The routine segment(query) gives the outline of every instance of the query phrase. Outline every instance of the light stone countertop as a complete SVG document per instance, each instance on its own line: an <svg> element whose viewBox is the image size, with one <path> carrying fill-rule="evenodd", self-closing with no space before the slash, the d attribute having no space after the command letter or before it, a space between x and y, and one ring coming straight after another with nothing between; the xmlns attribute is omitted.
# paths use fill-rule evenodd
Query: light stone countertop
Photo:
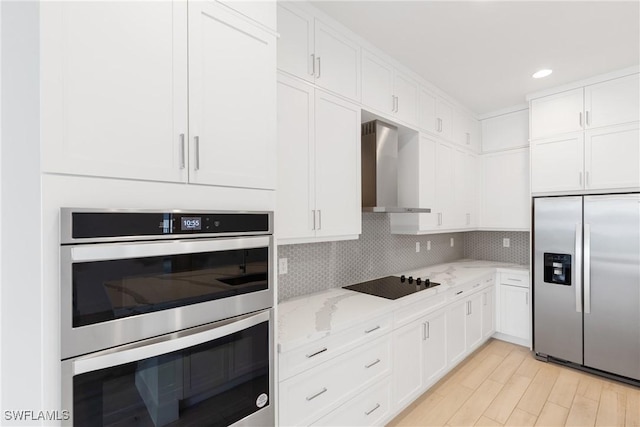
<svg viewBox="0 0 640 427"><path fill-rule="evenodd" d="M392 313L396 309L447 291L453 287L464 284L496 271L516 271L528 275L529 267L524 265L488 261L470 260L460 260L454 262L436 265L396 274L430 279L434 282L441 283L441 286L426 290L395 300L391 300L340 288L335 288L287 300L278 304L278 350L282 353L344 330L378 316Z"/></svg>

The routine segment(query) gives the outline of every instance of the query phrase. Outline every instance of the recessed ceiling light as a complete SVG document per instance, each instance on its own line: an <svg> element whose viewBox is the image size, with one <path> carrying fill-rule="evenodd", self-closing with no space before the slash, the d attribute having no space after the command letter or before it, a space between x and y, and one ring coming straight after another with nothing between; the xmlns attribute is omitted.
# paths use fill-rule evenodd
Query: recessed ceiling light
<svg viewBox="0 0 640 427"><path fill-rule="evenodd" d="M532 77L537 79L540 78L546 77L553 73L551 69L541 69L533 74Z"/></svg>

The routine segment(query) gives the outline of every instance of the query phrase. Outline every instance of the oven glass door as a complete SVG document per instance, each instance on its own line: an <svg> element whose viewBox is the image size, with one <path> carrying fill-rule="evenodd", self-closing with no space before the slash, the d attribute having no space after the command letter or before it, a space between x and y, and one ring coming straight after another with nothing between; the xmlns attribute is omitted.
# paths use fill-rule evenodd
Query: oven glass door
<svg viewBox="0 0 640 427"><path fill-rule="evenodd" d="M72 380L73 408L71 422L76 426L227 426L253 416L252 424L273 425L273 406L270 401L270 385L272 381L269 311L243 317L243 321L220 322L223 326L146 345L129 345L125 351L112 351L71 361L75 373ZM179 350L164 351L187 345Z"/></svg>
<svg viewBox="0 0 640 427"><path fill-rule="evenodd" d="M237 239L225 239L193 242L84 245L71 249L73 258L70 263L72 306L72 327L76 328L133 316L266 290L269 288L269 253L267 237ZM264 242L260 247L256 240Z"/></svg>

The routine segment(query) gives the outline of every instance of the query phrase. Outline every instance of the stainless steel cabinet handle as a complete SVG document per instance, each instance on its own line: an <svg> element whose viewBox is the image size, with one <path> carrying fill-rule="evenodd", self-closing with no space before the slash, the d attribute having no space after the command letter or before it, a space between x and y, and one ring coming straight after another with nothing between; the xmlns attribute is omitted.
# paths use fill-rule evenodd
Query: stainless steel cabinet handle
<svg viewBox="0 0 640 427"><path fill-rule="evenodd" d="M468 131L466 134L466 144L469 145L470 145L470 134Z"/></svg>
<svg viewBox="0 0 640 427"><path fill-rule="evenodd" d="M378 325L373 328L368 330L365 330L365 333L368 334L377 330L381 328L382 327Z"/></svg>
<svg viewBox="0 0 640 427"><path fill-rule="evenodd" d="M575 291L576 305L576 312L582 312L581 300L582 286L582 279L581 275L582 267L582 223L577 223L575 229L575 260L576 258L575 267L571 270L574 274Z"/></svg>
<svg viewBox="0 0 640 427"><path fill-rule="evenodd" d="M315 394L311 396L307 397L306 398L307 401L310 401L327 392L327 388L326 387L322 389L322 390Z"/></svg>
<svg viewBox="0 0 640 427"><path fill-rule="evenodd" d="M437 120L437 130L438 132L442 132L442 120L443 119L439 118Z"/></svg>
<svg viewBox="0 0 640 427"><path fill-rule="evenodd" d="M311 358L320 354L327 351L327 348L325 347L320 350L313 353L309 354L306 355L307 358Z"/></svg>
<svg viewBox="0 0 640 427"><path fill-rule="evenodd" d="M392 95L392 110L390 111L395 112L395 95Z"/></svg>
<svg viewBox="0 0 640 427"><path fill-rule="evenodd" d="M319 79L321 76L321 58L319 57L317 57L317 77L315 77Z"/></svg>
<svg viewBox="0 0 640 427"><path fill-rule="evenodd" d="M315 212L317 211L313 210L312 211L313 223L312 230L316 230L316 216Z"/></svg>
<svg viewBox="0 0 640 427"><path fill-rule="evenodd" d="M315 76L315 54L312 54L310 55L311 59L311 67L310 75Z"/></svg>
<svg viewBox="0 0 640 427"><path fill-rule="evenodd" d="M457 291L455 295L458 295L463 293L463 291L458 291L458 293Z"/></svg>
<svg viewBox="0 0 640 427"><path fill-rule="evenodd" d="M316 229L320 230L322 229L321 216L321 210L316 211L318 212L318 228Z"/></svg>
<svg viewBox="0 0 640 427"><path fill-rule="evenodd" d="M194 170L196 170L196 171L200 169L200 162L199 143L199 136L195 136L194 138L195 152L195 161Z"/></svg>
<svg viewBox="0 0 640 427"><path fill-rule="evenodd" d="M399 98L400 97L396 96L396 106L395 111L398 112L399 110Z"/></svg>
<svg viewBox="0 0 640 427"><path fill-rule="evenodd" d="M583 127L582 114L582 112L579 112L579 126L582 127Z"/></svg>
<svg viewBox="0 0 640 427"><path fill-rule="evenodd" d="M584 313L586 314L590 313L590 246L590 224L584 223L584 256L583 260L584 272L584 297Z"/></svg>
<svg viewBox="0 0 640 427"><path fill-rule="evenodd" d="M367 369L372 367L376 365L382 361L380 359L376 359L376 360L372 362L369 364L365 365L366 370Z"/></svg>
<svg viewBox="0 0 640 427"><path fill-rule="evenodd" d="M437 224L438 226L442 225L442 213L438 213L437 216L438 214L438 222Z"/></svg>
<svg viewBox="0 0 640 427"><path fill-rule="evenodd" d="M482 295L483 299L483 305L485 306L487 305L488 295L489 294L485 293Z"/></svg>
<svg viewBox="0 0 640 427"><path fill-rule="evenodd" d="M180 134L180 169L184 169L185 167L185 134Z"/></svg>
<svg viewBox="0 0 640 427"><path fill-rule="evenodd" d="M426 327L426 339L429 339L430 337L430 322L427 322L425 323Z"/></svg>
<svg viewBox="0 0 640 427"><path fill-rule="evenodd" d="M380 404L376 404L376 406L370 410L369 411L365 411L365 415L367 416L369 415L379 408L380 408Z"/></svg>
<svg viewBox="0 0 640 427"><path fill-rule="evenodd" d="M590 125L589 112L590 111L586 111L585 114L585 122L588 127Z"/></svg>

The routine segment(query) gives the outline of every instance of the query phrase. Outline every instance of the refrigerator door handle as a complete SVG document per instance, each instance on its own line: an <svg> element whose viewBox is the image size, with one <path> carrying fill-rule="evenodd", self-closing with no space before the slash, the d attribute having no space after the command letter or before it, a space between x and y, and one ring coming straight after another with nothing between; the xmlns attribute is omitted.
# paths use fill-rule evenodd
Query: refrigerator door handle
<svg viewBox="0 0 640 427"><path fill-rule="evenodd" d="M590 224L584 223L584 258L583 262L584 268L584 313L586 314L590 313L590 249Z"/></svg>
<svg viewBox="0 0 640 427"><path fill-rule="evenodd" d="M582 287L582 223L577 223L575 230L575 265L573 269L574 275L575 292L576 292L575 299L576 297L576 312L580 313L582 309L581 299Z"/></svg>

